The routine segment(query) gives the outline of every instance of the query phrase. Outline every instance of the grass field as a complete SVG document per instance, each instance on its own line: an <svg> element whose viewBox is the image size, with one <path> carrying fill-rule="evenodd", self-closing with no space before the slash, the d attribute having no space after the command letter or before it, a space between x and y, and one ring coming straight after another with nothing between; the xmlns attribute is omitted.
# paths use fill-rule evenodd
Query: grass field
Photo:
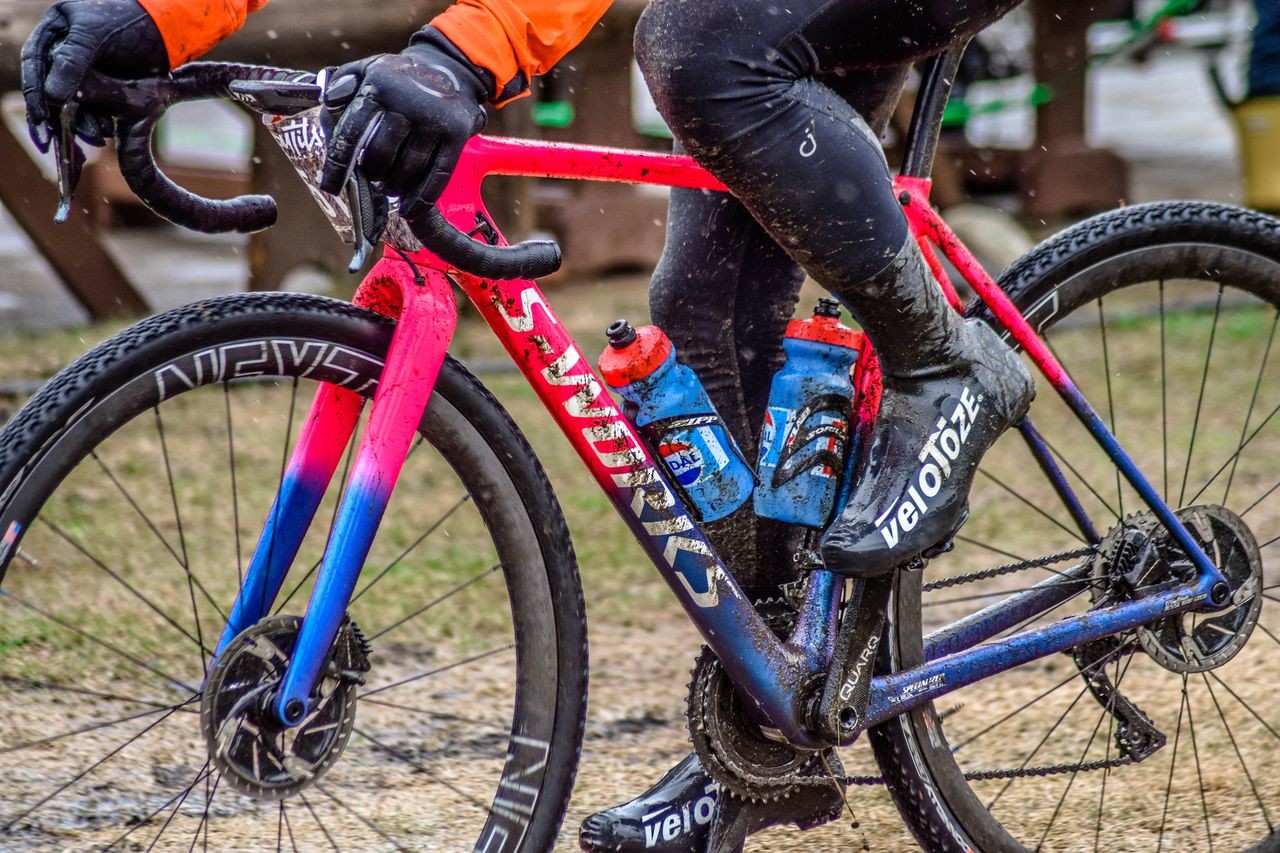
<svg viewBox="0 0 1280 853"><path fill-rule="evenodd" d="M172 694L199 682L203 656L231 599L276 486L288 442L309 399L307 384L255 384L186 395L124 426L74 472L47 507L5 580L4 591L41 609L0 600L0 797L0 838L5 848L93 849L123 831L107 814L136 823L161 803L154 792L193 781L192 793L173 810L169 832L186 842L202 833L200 803L217 801L218 849L253 849L260 824L276 834L292 814L299 850L321 843L314 814L343 829L360 829L362 818L432 849L457 849L482 814L502 759L511 704L511 624L492 545L456 474L425 445L409 461L364 573L379 580L352 606L352 616L375 638L370 688L389 687L379 704L360 705L360 723L378 739L357 737L327 779L331 792L277 817L275 806L212 790L195 715L184 708L118 758L95 768L13 827L4 826L34 803L30 791L54 789L92 763L91 755L155 722L153 718L122 719L117 693L133 682L155 704L173 703ZM1276 312L1232 297L1219 304L1213 287L1172 283L1164 288L1165 315L1151 311L1156 287L1118 295L1050 336L1050 342L1144 470L1175 505L1222 502L1247 518L1266 566L1280 525L1273 495L1280 390L1270 352ZM1280 806L1280 768L1274 688L1280 669L1274 602L1264 601L1258 626L1243 652L1211 675L1170 673L1141 651L1109 665L1110 674L1168 737L1169 746L1140 766L974 787L1021 839L1056 849L1201 849L1210 833L1218 849L1237 849L1265 834ZM584 763L559 847L573 849L577 823L586 813L641 790L686 749L682 738L683 675L697 643L664 586L522 380L502 372L483 377L523 429L550 476L574 536L592 630L593 692ZM965 770L1071 763L1115 757L1113 724L1084 689L1071 659L1054 656L959 692L940 703L946 736ZM926 580L1079 546L1078 535L1024 448L1011 436L1000 441L972 496L973 514L956 551L930 565ZM1140 505L1043 384L1033 414L1102 532ZM645 318L644 281L635 277L551 294L569 329L591 354L614 317ZM0 340L6 377L43 377L113 330L96 328ZM925 632L1047 576L1038 570L926 594ZM872 849L894 851L913 846L881 788L850 792ZM861 837L843 822L806 836L780 829L761 836L754 849L853 850ZM478 365L502 355L475 320L461 328L453 352ZM850 773L877 773L861 743L843 753ZM322 552L324 529L307 538L296 565L310 568ZM430 620L414 618L424 604L444 590L456 590ZM1053 617L1089 607L1088 586ZM310 588L304 582L284 611L299 613ZM82 729L87 735L30 746L56 733ZM337 492L332 488L317 517L330 518ZM440 669L430 681L399 682ZM128 651L124 659L91 636ZM149 828L127 839L146 845Z"/></svg>

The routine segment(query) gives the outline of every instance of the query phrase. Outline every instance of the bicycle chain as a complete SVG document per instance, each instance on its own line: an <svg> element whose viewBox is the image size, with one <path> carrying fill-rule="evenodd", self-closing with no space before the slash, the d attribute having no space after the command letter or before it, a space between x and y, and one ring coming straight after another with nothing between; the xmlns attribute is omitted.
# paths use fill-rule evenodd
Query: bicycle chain
<svg viewBox="0 0 1280 853"><path fill-rule="evenodd" d="M1115 759L1106 759L1076 764L1059 764L1025 768L989 769L962 772L966 781L984 781L1006 779L1038 777L1045 777L1069 773L1086 772L1122 766L1134 763L1133 759L1123 756ZM846 776L843 781L846 785L871 786L885 784L882 776Z"/></svg>
<svg viewBox="0 0 1280 853"><path fill-rule="evenodd" d="M794 785L813 785L819 780L836 782L835 778L824 774L816 776L802 772L766 777L751 773L748 768L726 762L725 757L712 748L715 761L735 777L727 787L737 795L759 800L775 799L788 794L787 787ZM1098 547L1091 546L1047 555L1039 558L1011 563L988 569L966 573L924 584L921 592L938 590L1043 567L1047 565L1100 554ZM1040 778L1070 773L1087 772L1118 767L1134 763L1130 757L1121 757L1074 764L1058 764L1033 767L963 771L966 782L1021 778ZM838 781L846 786L872 786L885 784L882 776L842 776ZM807 761L803 766L807 770L815 765ZM710 756L700 755L705 761ZM722 785L728 780L720 778Z"/></svg>
<svg viewBox="0 0 1280 853"><path fill-rule="evenodd" d="M1096 545L1050 554L1039 558L1011 563L989 569L965 573L922 585L922 592L938 590L973 582L1016 573L1079 558L1096 556L1102 552ZM962 771L966 781L982 781L1023 778L1039 778L1070 773L1089 772L1132 764L1134 760L1126 755L1113 759L1106 759L1073 764L1067 763L1031 767ZM846 785L870 786L885 784L882 776L850 776L843 779Z"/></svg>
<svg viewBox="0 0 1280 853"><path fill-rule="evenodd" d="M1096 547L1091 546L1070 551L1059 552L1035 559L1011 563L989 569L971 572L937 580L923 585L921 591L928 592L1028 570L1081 557L1096 555L1100 550Z"/></svg>

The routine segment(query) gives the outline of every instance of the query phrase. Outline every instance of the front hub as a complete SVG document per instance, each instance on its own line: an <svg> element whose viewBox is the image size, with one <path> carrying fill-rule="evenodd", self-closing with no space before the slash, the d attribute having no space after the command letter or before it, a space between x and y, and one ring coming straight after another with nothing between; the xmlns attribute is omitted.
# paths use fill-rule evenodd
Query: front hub
<svg viewBox="0 0 1280 853"><path fill-rule="evenodd" d="M263 799L284 799L312 784L336 762L347 742L354 725L357 690L369 668L366 644L354 622L347 622L339 632L330 659L319 678L308 709L298 726L283 726L273 712L274 698L291 658L303 620L296 616L271 616L246 629L230 643L210 668L201 700L201 725L212 761L227 782L241 792Z"/></svg>

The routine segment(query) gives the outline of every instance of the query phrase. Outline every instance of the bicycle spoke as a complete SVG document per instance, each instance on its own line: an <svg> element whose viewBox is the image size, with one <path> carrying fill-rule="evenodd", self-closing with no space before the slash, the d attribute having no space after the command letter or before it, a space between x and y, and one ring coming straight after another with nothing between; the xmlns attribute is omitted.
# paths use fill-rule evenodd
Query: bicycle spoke
<svg viewBox="0 0 1280 853"><path fill-rule="evenodd" d="M75 729L51 735L44 736L15 745L0 748L0 755L10 754L45 745L69 738L114 727L132 721L160 714L168 715L178 710L181 706L166 707L137 712L113 719L91 723Z"/></svg>
<svg viewBox="0 0 1280 853"><path fill-rule="evenodd" d="M318 784L314 785L323 795L340 808L346 811L394 847L397 851L408 851L368 819L358 813L347 803L333 794L323 786Z"/></svg>
<svg viewBox="0 0 1280 853"><path fill-rule="evenodd" d="M454 587L406 616L368 636L370 643L433 608L454 595L501 569L501 564L495 564Z"/></svg>
<svg viewBox="0 0 1280 853"><path fill-rule="evenodd" d="M1101 835L1105 810L1105 800L1107 783L1110 775L1111 747L1114 731L1114 694L1107 704L1108 732L1103 744L1105 748L1103 773L1100 788L1095 828L1094 852L1099 853ZM1113 683L1118 682L1120 670L1117 659Z"/></svg>
<svg viewBox="0 0 1280 853"><path fill-rule="evenodd" d="M172 556L179 566L183 565L182 557L132 495L123 485L98 454L96 449L89 452L89 456L99 467L102 472L121 494L125 500L141 519L145 525Z"/></svg>
<svg viewBox="0 0 1280 853"><path fill-rule="evenodd" d="M1026 768L1052 736L1058 728L1083 697L1088 694L1088 687L1080 688L1077 695L1027 756L1023 760L1017 769L1022 770ZM985 805L986 811L991 811L999 800L1014 782L1017 777L1010 777L997 793L995 797Z"/></svg>
<svg viewBox="0 0 1280 853"><path fill-rule="evenodd" d="M425 776L431 781L444 787L457 795L469 804L486 814L490 814L491 810L488 805L463 791L419 762L373 737L358 727L355 727L352 732L368 741L381 751L412 768L416 772Z"/></svg>
<svg viewBox="0 0 1280 853"><path fill-rule="evenodd" d="M362 700L368 696L376 695L395 688L414 682L508 651L515 649L515 643L508 644L488 650L398 681L391 684L379 687L359 694L358 698Z"/></svg>
<svg viewBox="0 0 1280 853"><path fill-rule="evenodd" d="M167 808L180 798L184 799L189 792L201 779L197 778L186 790L175 795L149 814L131 825L129 829L106 846L103 850L108 851L114 848L134 832L140 828L147 825L154 817Z"/></svg>
<svg viewBox="0 0 1280 853"><path fill-rule="evenodd" d="M1019 501L1068 534L1074 539L1086 545L1090 544L1083 539L1079 532L1070 528L1051 516L1041 508L985 469L979 468L978 473L983 475Z"/></svg>
<svg viewBox="0 0 1280 853"><path fill-rule="evenodd" d="M1160 374L1162 429L1162 456L1163 484L1162 497L1167 504L1169 492L1168 459L1168 417L1167 394L1166 339L1165 294L1165 280L1161 278L1158 285L1159 305L1160 349Z"/></svg>
<svg viewBox="0 0 1280 853"><path fill-rule="evenodd" d="M67 685L15 676L2 676L0 682L37 689L63 692L94 697L109 701L124 702L166 710L175 706L171 703L137 698L115 693L108 693L72 685ZM0 748L0 755L6 750Z"/></svg>
<svg viewBox="0 0 1280 853"><path fill-rule="evenodd" d="M1166 826L1172 789L1172 784L1176 766L1176 760L1179 744L1184 710L1187 704L1187 699L1184 677L1173 748L1171 755L1170 768L1159 830L1157 853L1162 849Z"/></svg>
<svg viewBox="0 0 1280 853"><path fill-rule="evenodd" d="M1214 672L1209 671L1208 675L1228 692L1243 707L1278 741L1280 741L1280 734L1269 724L1241 697Z"/></svg>
<svg viewBox="0 0 1280 853"><path fill-rule="evenodd" d="M364 697L359 700L363 704L370 704L420 715L441 723L455 723L463 725L474 731L477 727L484 731L492 734L509 735L506 724L501 723L484 721L471 716L466 717L454 714L392 702L381 699Z"/></svg>
<svg viewBox="0 0 1280 853"><path fill-rule="evenodd" d="M1212 834L1202 771L1194 723L1194 716L1191 704L1188 699L1187 706L1187 715L1189 735L1191 740L1204 821L1208 848L1211 853L1213 848ZM1188 676L1183 674L1184 688Z"/></svg>
<svg viewBox="0 0 1280 853"><path fill-rule="evenodd" d="M1263 378L1278 325L1280 325L1280 310L1277 310L1273 320L1250 399L1240 436L1240 442L1242 446L1261 387ZM1226 506L1239 460L1239 446L1236 454L1235 454L1221 503Z"/></svg>
<svg viewBox="0 0 1280 853"><path fill-rule="evenodd" d="M1060 453L1055 446L1042 434L1040 438L1060 464L1073 474L1080 483L1102 504L1105 509L1117 519L1121 519L1121 513L1110 504L1091 483L1088 479L1083 476L1064 454Z"/></svg>
<svg viewBox="0 0 1280 853"><path fill-rule="evenodd" d="M1007 558L1017 562L1025 562L1026 558L1014 553L971 538L962 534L957 534L955 538L960 541L983 549Z"/></svg>
<svg viewBox="0 0 1280 853"><path fill-rule="evenodd" d="M298 797L328 842L331 848L338 853L340 853L340 849L319 817L305 795L300 793Z"/></svg>
<svg viewBox="0 0 1280 853"><path fill-rule="evenodd" d="M1048 835L1061 812L1062 807L1079 773L1079 766L1085 762L1092 747L1104 719L1113 719L1111 712L1115 694L1113 693L1108 705L1100 715L1082 752L1076 761L1076 767L1070 774L1065 787L1045 828L1035 849L1041 850ZM1125 670L1116 681L1117 692L1132 659L1126 662Z"/></svg>
<svg viewBox="0 0 1280 853"><path fill-rule="evenodd" d="M187 799L191 792L200 781L208 779L209 774L208 769L210 762L206 761L191 784L182 792L181 796L169 811L168 815L153 839L146 849L149 851L153 850L156 844L170 825L173 819Z"/></svg>
<svg viewBox="0 0 1280 853"><path fill-rule="evenodd" d="M1253 776L1250 772L1235 736L1228 723L1225 714L1207 677L1204 673L1200 673L1205 686L1242 769L1268 828L1268 832L1274 832L1275 826L1270 817Z"/></svg>
<svg viewBox="0 0 1280 853"><path fill-rule="evenodd" d="M470 494L463 494L445 513L429 526L427 530L408 546L363 587L353 595L351 601L352 605L358 600L424 541L429 537L459 509L470 500Z"/></svg>
<svg viewBox="0 0 1280 853"><path fill-rule="evenodd" d="M1203 493L1243 452L1280 411L1280 404L1277 404L1255 429L1250 433L1248 438L1240 445L1234 453L1225 460L1215 472L1201 487L1188 503L1193 505Z"/></svg>
<svg viewBox="0 0 1280 853"><path fill-rule="evenodd" d="M37 516L52 532L80 553L94 566L117 582L142 603L158 615L168 624L192 642L202 653L211 654L211 650L204 646L199 637L193 634L155 604L121 576L118 572L112 569L94 554L89 552L83 545L74 539L57 524L41 516Z"/></svg>
<svg viewBox="0 0 1280 853"><path fill-rule="evenodd" d="M195 589L190 568L190 561L186 543L185 532L180 511L176 485L173 475L162 418L158 406L153 411L168 483L174 517L177 527L182 559L181 563L186 573L191 607L196 629L198 642L201 648L202 670L207 670L209 655L206 654L200 617L195 595ZM226 621L225 614L221 614L224 622Z"/></svg>
<svg viewBox="0 0 1280 853"><path fill-rule="evenodd" d="M198 823L187 853L193 853L196 844L201 838L203 831L203 850L208 850L208 830L211 805L222 777L221 770L216 775L207 774L205 780L205 799L200 822ZM214 775L211 787L209 781L210 775Z"/></svg>
<svg viewBox="0 0 1280 853"><path fill-rule="evenodd" d="M25 811L9 820L1 829L5 832L11 831L18 822L28 817L119 754L139 739L168 719L176 709L172 709L148 725L92 764L55 789Z"/></svg>
<svg viewBox="0 0 1280 853"><path fill-rule="evenodd" d="M288 817L285 802L281 801L279 805L280 813L280 818L284 828L286 830L291 850L295 853L299 853L297 845L294 836L292 827ZM279 838L277 845L278 850L282 849ZM279 835L279 827L278 829L278 837Z"/></svg>
<svg viewBox="0 0 1280 853"><path fill-rule="evenodd" d="M224 380L223 387L229 472L232 497L233 529L234 533L237 573L237 589L242 588L244 581L244 568L242 546L240 531L240 519L235 454L233 421L229 380Z"/></svg>
<svg viewBox="0 0 1280 853"><path fill-rule="evenodd" d="M6 598L28 609L70 631L118 655L133 664L169 682L188 694L197 694L199 689L167 674L161 669L125 652L109 642L91 635L74 625L24 600L0 587L0 598Z"/></svg>
<svg viewBox="0 0 1280 853"><path fill-rule="evenodd" d="M1017 708L982 729L959 743L952 746L951 750L954 755L965 747L1006 722L1014 716L1029 708L1051 694L1099 666L1103 666L1111 660L1117 659L1124 647L1117 647L1083 670L1072 671L1067 677Z"/></svg>
<svg viewBox="0 0 1280 853"><path fill-rule="evenodd" d="M1111 373L1104 300L1100 295L1097 301L1102 348L1103 362L1110 426L1112 434L1118 442L1119 437L1116 425L1112 377ZM1124 515L1122 480L1117 466L1114 471L1116 490L1120 517Z"/></svg>
<svg viewBox="0 0 1280 853"><path fill-rule="evenodd" d="M1192 429L1177 506L1184 506L1184 500L1191 461L1193 456L1208 375L1209 366L1214 346L1220 313L1224 286L1219 284L1212 325L1208 343L1192 428Z"/></svg>

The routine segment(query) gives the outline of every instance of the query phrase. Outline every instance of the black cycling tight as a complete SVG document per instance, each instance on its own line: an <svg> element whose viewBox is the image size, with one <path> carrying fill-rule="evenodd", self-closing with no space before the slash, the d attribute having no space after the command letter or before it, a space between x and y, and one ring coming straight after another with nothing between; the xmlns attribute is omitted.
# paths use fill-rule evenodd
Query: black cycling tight
<svg viewBox="0 0 1280 853"><path fill-rule="evenodd" d="M681 190L672 193L666 249L651 286L652 319L669 333L683 360L697 371L715 404L752 461L771 376L781 362L781 340L796 303L804 270L837 295L850 292L884 268L908 236L878 140L898 99L910 64L982 29L1018 3L1011 0L654 0L641 18L636 34L636 55L657 104L681 145L733 190L733 196ZM762 523L758 532L748 511L714 525L708 532L744 588L763 591L790 577L778 526Z"/></svg>

